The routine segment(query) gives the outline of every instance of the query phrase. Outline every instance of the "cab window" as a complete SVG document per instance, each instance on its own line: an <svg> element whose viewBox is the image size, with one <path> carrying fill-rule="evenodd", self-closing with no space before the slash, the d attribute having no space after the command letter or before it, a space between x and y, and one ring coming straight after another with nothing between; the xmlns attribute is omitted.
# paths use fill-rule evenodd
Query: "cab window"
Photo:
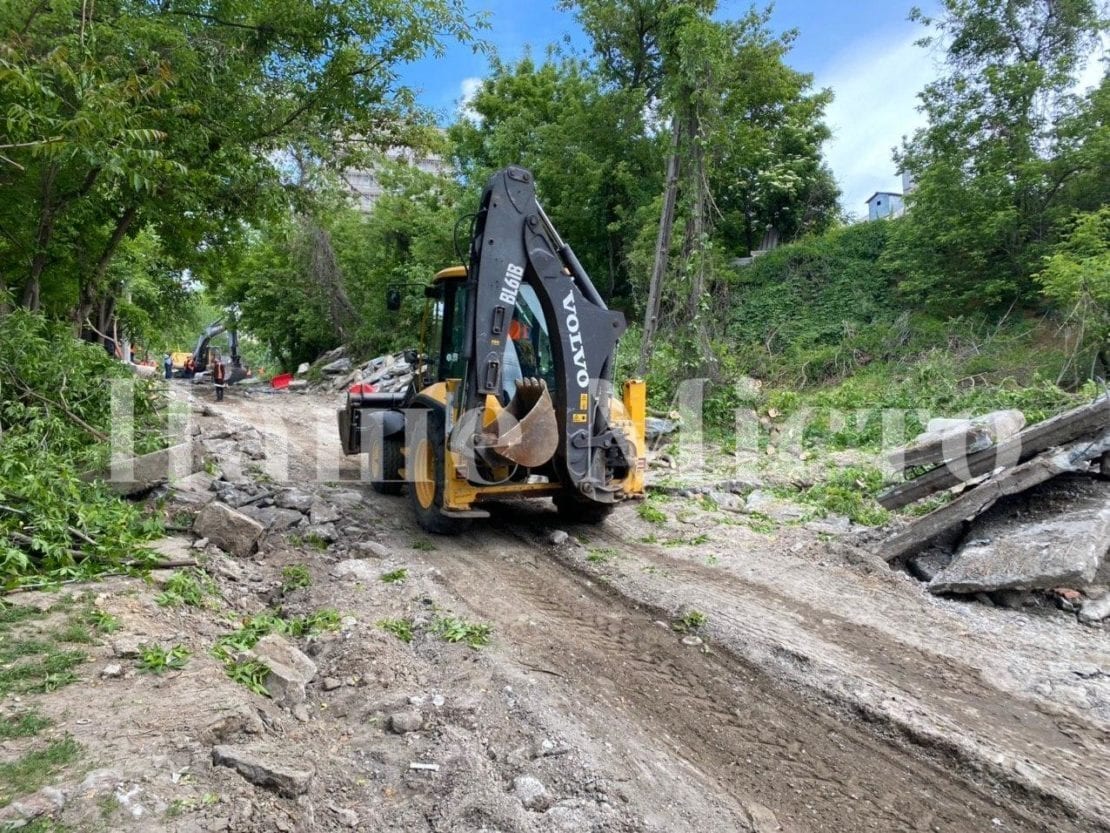
<svg viewBox="0 0 1110 833"><path fill-rule="evenodd" d="M529 284L521 285L509 331L509 338L506 345L502 377L503 393L507 402L515 394L516 384L521 378L532 377L544 379L552 394L556 390L557 384L548 325L535 290Z"/></svg>

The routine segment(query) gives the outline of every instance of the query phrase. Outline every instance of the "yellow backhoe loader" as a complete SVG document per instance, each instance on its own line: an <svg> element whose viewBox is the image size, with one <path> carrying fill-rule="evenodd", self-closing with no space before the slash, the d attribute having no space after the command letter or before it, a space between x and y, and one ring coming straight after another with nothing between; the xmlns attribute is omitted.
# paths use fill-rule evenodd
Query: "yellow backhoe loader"
<svg viewBox="0 0 1110 833"><path fill-rule="evenodd" d="M612 382L616 345L626 326L623 314L608 309L569 245L563 242L538 203L531 173L511 166L493 176L484 189L471 234L469 264L440 270L425 291L428 341L412 358L416 371L412 387L399 393L382 393L365 384L353 386L337 415L341 440L346 454L367 453L370 482L378 492L400 494L405 488L420 526L440 535L463 531L474 518L488 517L483 501L521 497L552 497L560 514L574 522L599 523L620 500L642 496L644 490L646 393L643 381L626 381L618 392ZM394 292L387 306L398 309L400 298Z"/></svg>

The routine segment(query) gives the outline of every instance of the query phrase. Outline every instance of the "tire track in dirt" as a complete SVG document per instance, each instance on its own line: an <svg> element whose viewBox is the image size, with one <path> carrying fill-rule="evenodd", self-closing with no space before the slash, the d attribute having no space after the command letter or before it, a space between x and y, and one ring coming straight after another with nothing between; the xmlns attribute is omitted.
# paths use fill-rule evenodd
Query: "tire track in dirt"
<svg viewBox="0 0 1110 833"><path fill-rule="evenodd" d="M750 582L728 571L685 560L654 546L628 544L629 537L611 526L594 532L599 541L666 570L672 596L683 590L693 591L712 619L751 645L778 645L779 659L796 665L820 687L817 665L835 665L839 677L851 674L877 692L898 693L904 701L926 709L943 727L947 752L975 767L983 765L983 748L970 758L964 745L969 741L995 751L995 759L1005 756L1013 770L996 772L1003 780L1013 780L1015 774L1045 802L1075 795L1079 801L1067 801L1073 812L1110 806L1110 768L1105 751L1110 748L1110 731L1073 712L1004 692L984 681L978 670L951 658L896 640L877 628L851 620L828 609L808 605L765 584ZM841 692L829 692L849 710L861 706L857 691L850 700ZM939 739L935 736L920 740L937 746Z"/></svg>
<svg viewBox="0 0 1110 833"><path fill-rule="evenodd" d="M787 829L840 831L941 830L1079 830L1084 828L1047 806L1014 804L1010 794L995 794L938 763L912 753L767 677L760 669L730 658L703 654L679 644L674 634L653 623L651 617L590 584L513 535L490 526L457 540L435 563L448 587L477 614L495 623L506 649L561 676L587 699L593 698L598 714L610 713L613 742L619 742L622 721L648 731L662 752L684 758L742 808L767 806Z"/></svg>
<svg viewBox="0 0 1110 833"><path fill-rule="evenodd" d="M1041 748L1057 752L1060 737L1075 737L1091 728L1043 711L1025 728L1029 703L1007 703L998 716L999 689L978 683L974 668L899 643L827 611L806 609L795 599L726 573L629 546L627 531L614 524L600 534L621 552L666 563L667 570L708 597L720 620L774 649L778 662L749 661L742 656L705 656L683 646L624 594L600 590L568 559L558 563L534 534L556 521L548 510L513 506L511 518L504 513L422 559L442 573L444 584L478 615L495 623L501 647L525 666L550 672L549 683L564 690L547 696L579 704L596 737L623 750L636 773L673 760L672 779L693 770L720 793L706 796L707 804L730 796L740 819L762 806L772 808L784 830L1107 830L1096 821L1082 821L1059 809L1049 796L996 786L991 779L959 765L958 744L915 747L916 738L892 732L890 721L832 698L811 680L795 689L767 675L789 662L805 666L812 659L791 647L789 630L776 630L776 617L785 616L794 631L810 633L809 648L824 643L853 674L863 665L885 685L927 690L937 702L966 712L986 708L986 732L995 724ZM324 406L309 399L305 411L285 406L286 419L307 429ZM389 515L406 514L401 502L373 497ZM649 607L662 608L676 593L650 594ZM296 454L296 475L311 476L303 454ZM294 450L308 451L305 435L291 437ZM845 650L868 639L871 651ZM357 474L344 464L341 479Z"/></svg>

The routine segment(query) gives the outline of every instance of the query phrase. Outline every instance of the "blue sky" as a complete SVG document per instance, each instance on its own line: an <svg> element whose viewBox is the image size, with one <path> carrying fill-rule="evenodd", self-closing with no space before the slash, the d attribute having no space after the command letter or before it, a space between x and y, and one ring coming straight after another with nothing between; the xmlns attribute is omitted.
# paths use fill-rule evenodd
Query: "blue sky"
<svg viewBox="0 0 1110 833"><path fill-rule="evenodd" d="M902 190L890 150L923 122L916 110L916 93L939 73L937 57L913 44L924 28L906 20L914 0L854 0L850 2L823 0L777 0L771 22L776 31L798 29L798 36L787 63L802 71L814 73L816 86L832 88L836 97L825 119L835 134L825 148L826 157L842 189L842 206L853 214L865 213L864 200L877 190ZM572 13L559 11L553 0L469 0L471 11L488 11L491 28L484 35L504 60L518 59L529 48L540 57L548 44L569 42L572 49L583 51L588 45ZM441 121L450 121L464 97L487 71L487 59L467 46L452 44L444 57L425 60L406 67L402 80L420 91L420 101L440 114ZM720 0L720 17L740 17L751 3ZM936 7L936 0L917 0L916 4L927 9Z"/></svg>

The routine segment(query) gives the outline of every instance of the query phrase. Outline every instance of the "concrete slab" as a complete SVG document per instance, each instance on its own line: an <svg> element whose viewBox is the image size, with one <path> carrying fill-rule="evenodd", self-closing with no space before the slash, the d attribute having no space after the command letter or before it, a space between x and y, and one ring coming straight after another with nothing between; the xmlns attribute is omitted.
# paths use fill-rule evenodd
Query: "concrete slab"
<svg viewBox="0 0 1110 833"><path fill-rule="evenodd" d="M1021 494L1002 500L976 520L952 562L935 576L928 586L933 593L970 593L1008 589L1048 589L1059 586L1078 587L1089 584L1095 579L1110 547L1110 482L1083 475L1071 474L1054 478Z"/></svg>

